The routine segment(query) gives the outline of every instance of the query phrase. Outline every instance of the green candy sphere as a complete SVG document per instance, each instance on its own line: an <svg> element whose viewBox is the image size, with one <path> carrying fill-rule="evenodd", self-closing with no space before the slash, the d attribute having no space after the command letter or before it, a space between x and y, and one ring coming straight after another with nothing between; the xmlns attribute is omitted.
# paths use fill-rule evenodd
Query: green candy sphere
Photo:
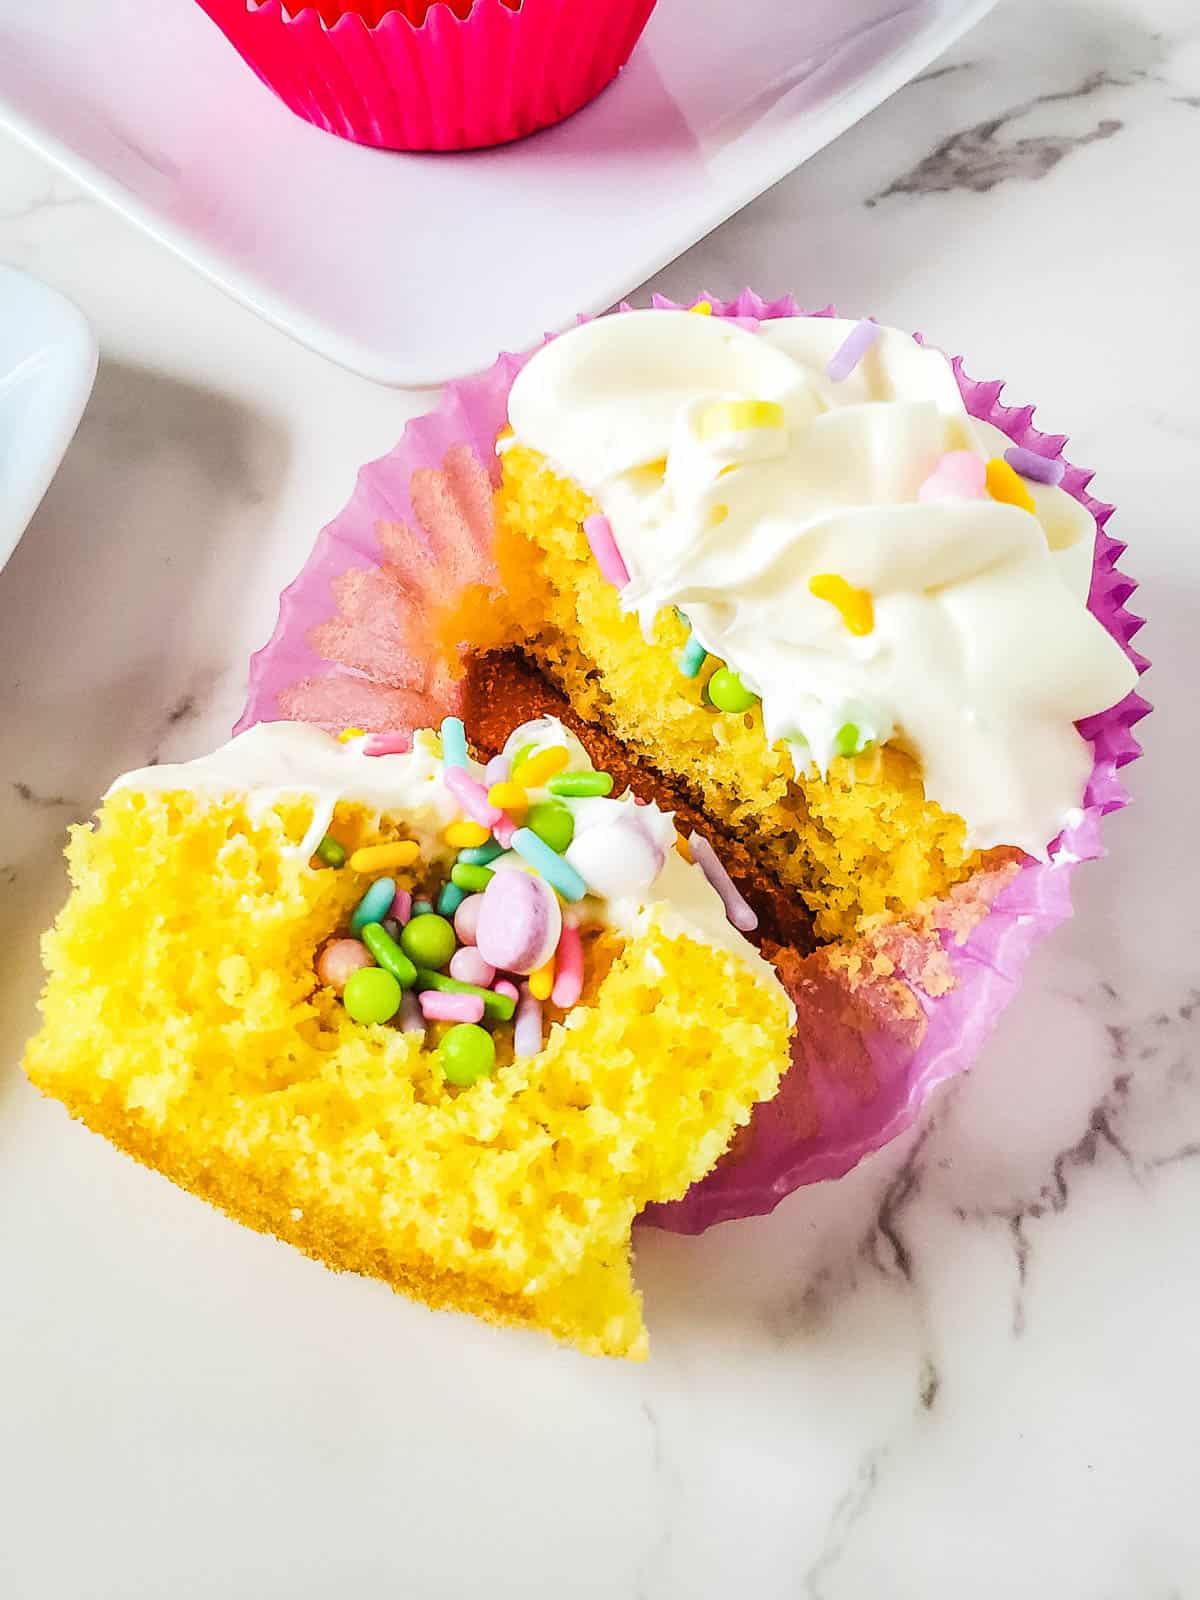
<svg viewBox="0 0 1200 1600"><path fill-rule="evenodd" d="M378 967L366 967L353 972L346 982L342 998L346 1012L356 1021L362 1023L384 1023L390 1020L400 1008L402 992L400 985L392 974Z"/></svg>
<svg viewBox="0 0 1200 1600"><path fill-rule="evenodd" d="M526 825L552 849L561 854L566 850L573 840L574 830L574 819L568 808L559 801L534 803L527 814Z"/></svg>
<svg viewBox="0 0 1200 1600"><path fill-rule="evenodd" d="M495 1046L491 1036L481 1025L464 1023L451 1026L442 1038L439 1048L439 1057L445 1077L451 1084L463 1087L468 1086L491 1073L495 1066Z"/></svg>
<svg viewBox="0 0 1200 1600"><path fill-rule="evenodd" d="M707 695L712 705L721 712L741 713L750 709L759 702L759 696L747 688L738 674L727 667L723 667L714 672L707 685Z"/></svg>
<svg viewBox="0 0 1200 1600"><path fill-rule="evenodd" d="M439 971L446 966L457 948L457 940L452 924L443 916L431 912L413 916L400 932L400 946L417 967Z"/></svg>

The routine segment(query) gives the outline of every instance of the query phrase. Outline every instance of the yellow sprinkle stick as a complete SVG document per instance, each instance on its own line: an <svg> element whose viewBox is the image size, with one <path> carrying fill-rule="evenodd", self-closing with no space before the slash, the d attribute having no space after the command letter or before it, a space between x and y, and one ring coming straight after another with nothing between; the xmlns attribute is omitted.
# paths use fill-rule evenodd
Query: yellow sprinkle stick
<svg viewBox="0 0 1200 1600"><path fill-rule="evenodd" d="M339 742L346 743L354 739L360 738L365 736L365 730L357 727L346 727L338 735Z"/></svg>
<svg viewBox="0 0 1200 1600"><path fill-rule="evenodd" d="M549 998L553 989L555 976L555 959L553 954L546 963L531 974L528 981L531 995L539 1001L544 1001Z"/></svg>
<svg viewBox="0 0 1200 1600"><path fill-rule="evenodd" d="M714 402L703 409L697 419L697 430L700 439L707 439L724 434L785 427L784 407L773 401L748 399L744 400Z"/></svg>
<svg viewBox="0 0 1200 1600"><path fill-rule="evenodd" d="M706 300L699 300L688 309L695 314L709 316L713 315L713 309L711 303Z"/></svg>
<svg viewBox="0 0 1200 1600"><path fill-rule="evenodd" d="M361 874L411 866L417 859L420 852L416 841L405 840L360 848L351 855L349 861L350 869Z"/></svg>
<svg viewBox="0 0 1200 1600"><path fill-rule="evenodd" d="M681 833L677 833L674 843L675 850L684 861L690 863L692 859L690 848L686 839Z"/></svg>
<svg viewBox="0 0 1200 1600"><path fill-rule="evenodd" d="M857 636L864 636L874 630L873 600L869 591L855 587L840 575L832 574L821 574L810 578L809 590L815 598L829 602L837 609L849 631Z"/></svg>
<svg viewBox="0 0 1200 1600"><path fill-rule="evenodd" d="M541 787L566 766L568 762L568 751L563 747L553 747L536 753L520 765L520 784L526 790Z"/></svg>
<svg viewBox="0 0 1200 1600"><path fill-rule="evenodd" d="M1008 462L1001 457L996 457L989 460L986 467L986 487L989 494L994 500L1016 506L1032 514L1036 514L1036 505L1021 477Z"/></svg>
<svg viewBox="0 0 1200 1600"><path fill-rule="evenodd" d="M490 830L480 823L468 820L459 820L447 826L443 833L443 841L453 849L475 848L484 844L490 837Z"/></svg>
<svg viewBox="0 0 1200 1600"><path fill-rule="evenodd" d="M507 812L514 817L524 815L528 808L528 795L525 785L509 781L504 781L491 786L488 792L488 801L491 805Z"/></svg>

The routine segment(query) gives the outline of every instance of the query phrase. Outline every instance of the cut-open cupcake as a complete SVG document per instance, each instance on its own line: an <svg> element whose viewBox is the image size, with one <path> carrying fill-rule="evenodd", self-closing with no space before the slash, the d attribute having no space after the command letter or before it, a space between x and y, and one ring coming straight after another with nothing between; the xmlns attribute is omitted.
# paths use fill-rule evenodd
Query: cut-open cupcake
<svg viewBox="0 0 1200 1600"><path fill-rule="evenodd" d="M1098 818L1125 799L1115 773L1138 752L1129 730L1146 706L1132 691L1140 665L1105 507L1087 495L1088 475L1062 461L1062 445L932 347L872 323L806 316L748 295L735 304L624 313L591 321L451 392L439 411L411 426L396 452L364 470L353 502L321 539L256 667L248 715L396 731L461 711L486 755L514 716L556 715L642 799L661 802L714 847L758 920L753 934L798 1008L791 1071L719 1168L680 1205L650 1208L654 1220L689 1229L768 1207L799 1182L836 1175L905 1126L932 1085L966 1066L1012 991L1033 940L1067 912L1069 866L1099 851Z"/></svg>
<svg viewBox="0 0 1200 1600"><path fill-rule="evenodd" d="M334 1267L372 1274L429 1303L545 1329L591 1353L643 1357L647 1341L630 1269L630 1227L646 1205L676 1200L709 1171L786 1071L794 1009L774 971L736 928L746 911L702 839L689 848L671 816L626 794L561 724L542 716L506 733L487 769L469 754L462 724L385 741L351 730L342 739L297 723L260 724L208 757L128 774L105 797L96 826L72 830L70 899L47 938L43 1024L25 1056L31 1080L124 1150L252 1226L275 1234Z"/></svg>

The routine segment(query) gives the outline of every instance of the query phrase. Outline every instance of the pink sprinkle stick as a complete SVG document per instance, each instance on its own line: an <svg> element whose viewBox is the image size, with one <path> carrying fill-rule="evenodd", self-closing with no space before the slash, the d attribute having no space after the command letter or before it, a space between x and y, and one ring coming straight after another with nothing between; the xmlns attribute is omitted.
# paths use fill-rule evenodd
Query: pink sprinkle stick
<svg viewBox="0 0 1200 1600"><path fill-rule="evenodd" d="M869 320L862 320L857 323L844 340L827 364L827 375L832 382L843 382L853 371L879 336L882 330L878 324Z"/></svg>
<svg viewBox="0 0 1200 1600"><path fill-rule="evenodd" d="M511 769L511 761L509 757L501 753L489 759L485 769L485 778L488 787L508 780Z"/></svg>
<svg viewBox="0 0 1200 1600"><path fill-rule="evenodd" d="M551 997L553 1005L565 1009L574 1006L580 999L583 983L583 966L581 937L578 927L565 922L557 949L555 979Z"/></svg>
<svg viewBox="0 0 1200 1600"><path fill-rule="evenodd" d="M517 1005L515 1016L513 1042L514 1056L524 1059L535 1056L541 1051L543 1043L542 1008L541 1003L531 995L525 985Z"/></svg>
<svg viewBox="0 0 1200 1600"><path fill-rule="evenodd" d="M505 849L510 848L513 836L517 829L516 823L506 814L502 814L500 820L492 827L497 842Z"/></svg>
<svg viewBox="0 0 1200 1600"><path fill-rule="evenodd" d="M630 581L628 570L617 546L608 519L602 515L596 514L584 519L583 528L592 552L604 577L619 589L624 588Z"/></svg>
<svg viewBox="0 0 1200 1600"><path fill-rule="evenodd" d="M473 820L490 829L503 819L504 813L489 803L486 790L481 783L461 768L445 767L442 776L444 785Z"/></svg>
<svg viewBox="0 0 1200 1600"><path fill-rule="evenodd" d="M405 1033L424 1033L425 1021L416 993L411 990L405 990L402 995L399 1015L401 1031Z"/></svg>
<svg viewBox="0 0 1200 1600"><path fill-rule="evenodd" d="M500 979L492 985L494 992L515 1001L519 1000L519 991L516 985L506 979Z"/></svg>
<svg viewBox="0 0 1200 1600"><path fill-rule="evenodd" d="M461 993L443 992L431 989L422 992L418 999L425 1019L450 1021L464 1023L480 1023L484 1014L484 1002L481 996Z"/></svg>
<svg viewBox="0 0 1200 1600"><path fill-rule="evenodd" d="M736 887L708 841L694 831L689 836L688 842L693 858L723 902L728 919L734 927L743 932L753 931L758 926L758 918Z"/></svg>
<svg viewBox="0 0 1200 1600"><path fill-rule="evenodd" d="M407 753L412 749L412 734L401 732L371 734L364 743L363 749L365 756L374 757L396 754Z"/></svg>
<svg viewBox="0 0 1200 1600"><path fill-rule="evenodd" d="M409 890L397 889L390 909L389 916L397 921L402 928L411 918L412 895Z"/></svg>

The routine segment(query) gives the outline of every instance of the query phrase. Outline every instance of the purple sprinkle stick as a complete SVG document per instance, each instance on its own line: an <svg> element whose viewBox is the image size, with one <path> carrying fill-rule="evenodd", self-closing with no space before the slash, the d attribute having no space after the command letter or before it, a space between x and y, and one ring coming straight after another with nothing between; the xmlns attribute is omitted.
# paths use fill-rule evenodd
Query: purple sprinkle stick
<svg viewBox="0 0 1200 1600"><path fill-rule="evenodd" d="M1021 446L1012 446L1004 451L1004 459L1019 475L1028 480L1054 486L1060 485L1065 473L1065 467L1060 459L1046 457Z"/></svg>
<svg viewBox="0 0 1200 1600"><path fill-rule="evenodd" d="M619 589L624 588L630 581L628 570L617 546L608 519L597 513L584 520L583 528L593 554L604 577Z"/></svg>
<svg viewBox="0 0 1200 1600"><path fill-rule="evenodd" d="M425 1021L417 995L413 990L407 990L402 993L399 1017L401 1030L406 1033L425 1033Z"/></svg>
<svg viewBox="0 0 1200 1600"><path fill-rule="evenodd" d="M687 840L694 860L723 902L729 922L741 932L750 932L758 927L758 918L736 887L708 841L693 830Z"/></svg>
<svg viewBox="0 0 1200 1600"><path fill-rule="evenodd" d="M513 1040L514 1055L521 1060L537 1055L543 1046L542 1004L531 995L526 984L516 1008Z"/></svg>
<svg viewBox="0 0 1200 1600"><path fill-rule="evenodd" d="M507 755L500 753L490 759L485 767L485 780L488 787L508 780L511 769L511 761Z"/></svg>
<svg viewBox="0 0 1200 1600"><path fill-rule="evenodd" d="M829 361L827 367L827 375L832 382L843 382L853 371L882 332L881 326L870 320L861 320L855 325Z"/></svg>

